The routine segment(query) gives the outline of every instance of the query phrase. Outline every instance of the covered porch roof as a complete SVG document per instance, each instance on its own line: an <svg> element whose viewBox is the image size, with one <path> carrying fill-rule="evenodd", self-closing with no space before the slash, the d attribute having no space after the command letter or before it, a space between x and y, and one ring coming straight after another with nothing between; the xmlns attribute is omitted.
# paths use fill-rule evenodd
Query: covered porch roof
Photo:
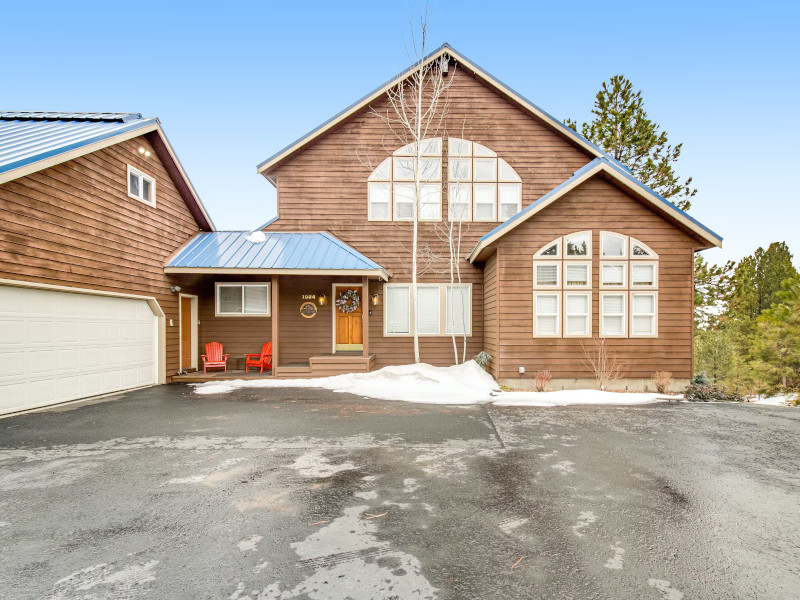
<svg viewBox="0 0 800 600"><path fill-rule="evenodd" d="M366 276L388 281L390 275L383 267L327 232L315 232L219 231L198 234L178 251L166 264L164 273L225 274L260 274L353 275Z"/></svg>

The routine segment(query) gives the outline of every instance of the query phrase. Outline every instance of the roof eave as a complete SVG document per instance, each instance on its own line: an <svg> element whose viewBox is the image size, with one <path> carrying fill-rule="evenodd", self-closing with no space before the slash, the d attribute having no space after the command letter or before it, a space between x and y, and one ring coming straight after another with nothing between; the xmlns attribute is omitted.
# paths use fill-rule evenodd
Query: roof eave
<svg viewBox="0 0 800 600"><path fill-rule="evenodd" d="M293 269L269 268L233 268L211 267L191 267L169 266L164 268L165 274L203 274L236 275L311 275L364 276L373 277L387 282L391 276L385 269Z"/></svg>
<svg viewBox="0 0 800 600"><path fill-rule="evenodd" d="M399 74L343 110L330 119L293 142L257 166L257 173L262 174L275 185L274 177L270 178L269 170L275 167L285 159L375 100L408 76L413 70L431 63L447 53L491 85L563 134L570 138L592 155L614 160L591 142L487 72L453 48L448 44L444 44L419 62L415 63Z"/></svg>

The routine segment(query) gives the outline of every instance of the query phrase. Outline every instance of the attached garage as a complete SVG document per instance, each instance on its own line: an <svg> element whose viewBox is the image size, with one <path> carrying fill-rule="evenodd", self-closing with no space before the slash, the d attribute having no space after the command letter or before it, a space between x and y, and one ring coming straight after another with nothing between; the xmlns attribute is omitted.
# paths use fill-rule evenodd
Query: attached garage
<svg viewBox="0 0 800 600"><path fill-rule="evenodd" d="M163 382L162 353L163 314L155 299L41 285L20 283L16 285L0 284L0 414L9 413Z"/></svg>

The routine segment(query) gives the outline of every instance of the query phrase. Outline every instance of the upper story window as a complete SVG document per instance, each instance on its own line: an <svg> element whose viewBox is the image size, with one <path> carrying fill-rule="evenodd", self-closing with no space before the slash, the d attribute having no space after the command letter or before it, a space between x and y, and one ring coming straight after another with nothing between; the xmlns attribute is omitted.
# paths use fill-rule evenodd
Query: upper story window
<svg viewBox="0 0 800 600"><path fill-rule="evenodd" d="M146 203L152 206L156 206L156 179L133 167L129 164L127 167L128 191L128 195L131 197Z"/></svg>
<svg viewBox="0 0 800 600"><path fill-rule="evenodd" d="M458 138L447 139L448 164L442 169L443 142L442 138L430 138L421 143L421 158L416 157L416 144L409 144L399 149L381 163L368 178L368 219L374 221L392 221L413 220L415 204L418 204L418 219L424 221L439 221L442 217L442 191L447 190L449 217L455 221L504 221L521 210L521 179L510 165L491 150L480 144ZM420 185L419 203L415 203L415 171L419 173ZM442 182L444 169L448 181Z"/></svg>

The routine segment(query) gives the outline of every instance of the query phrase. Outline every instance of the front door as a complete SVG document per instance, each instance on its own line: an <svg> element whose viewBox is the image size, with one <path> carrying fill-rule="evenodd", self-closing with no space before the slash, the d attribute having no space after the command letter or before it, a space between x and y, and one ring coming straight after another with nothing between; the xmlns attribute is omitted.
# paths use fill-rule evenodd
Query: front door
<svg viewBox="0 0 800 600"><path fill-rule="evenodd" d="M363 304L364 300L361 286L336 286L334 290L335 310L335 351L363 350L362 326ZM347 300L347 307L340 307L339 298L348 294L352 297ZM358 301L354 302L352 296L357 295Z"/></svg>
<svg viewBox="0 0 800 600"><path fill-rule="evenodd" d="M193 354L192 350L193 346L192 331L192 298L184 296L180 296L180 339L181 347L181 370L189 369L193 367Z"/></svg>

